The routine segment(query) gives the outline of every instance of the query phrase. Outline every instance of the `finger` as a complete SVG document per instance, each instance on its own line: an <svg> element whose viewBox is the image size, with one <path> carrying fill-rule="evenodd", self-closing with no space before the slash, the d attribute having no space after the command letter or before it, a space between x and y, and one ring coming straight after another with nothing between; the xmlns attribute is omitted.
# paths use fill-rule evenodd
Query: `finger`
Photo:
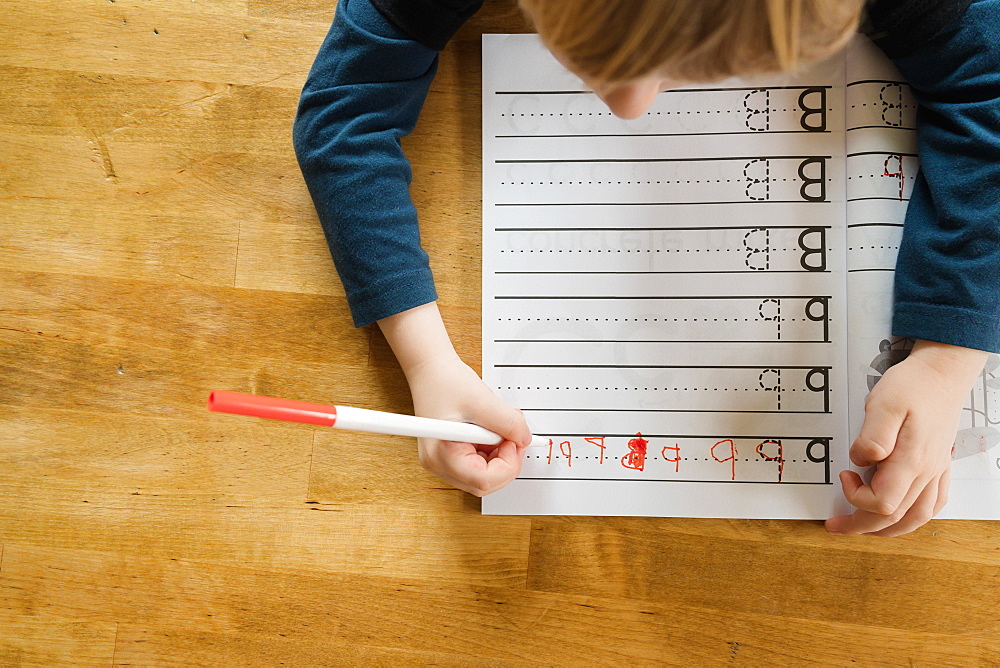
<svg viewBox="0 0 1000 668"><path fill-rule="evenodd" d="M506 485L517 476L520 471L522 459L515 444L510 441L506 441L496 448L490 459L485 458L468 443L441 442L441 448L437 449L436 469L461 483L463 489L479 497L497 490Z"/></svg>
<svg viewBox="0 0 1000 668"><path fill-rule="evenodd" d="M894 450L905 416L897 414L880 406L866 406L866 415L860 432L850 448L850 459L856 466L870 466L886 459Z"/></svg>
<svg viewBox="0 0 1000 668"><path fill-rule="evenodd" d="M857 493L858 489L865 485L859 474L853 471L846 470L841 472L839 476L845 497L849 500L853 496Z"/></svg>
<svg viewBox="0 0 1000 668"><path fill-rule="evenodd" d="M862 533L857 527L860 523L870 522L876 519L885 519L881 516L864 510L858 510L853 513L829 518L825 523L826 530L833 534L851 534ZM865 486L860 476L854 471L846 470L841 472L839 476L845 498L850 502L857 493L859 489Z"/></svg>
<svg viewBox="0 0 1000 668"><path fill-rule="evenodd" d="M908 509L910 504L902 505L909 494L911 504L915 500L917 495L930 480L939 476L942 470L939 462L932 462L927 459L935 450L921 439L914 438L922 432L913 420L907 420L902 425L897 435L895 449L879 464L869 484L856 489L848 500L857 508L884 515L897 514Z"/></svg>
<svg viewBox="0 0 1000 668"><path fill-rule="evenodd" d="M837 534L854 535L879 530L887 525L886 516L880 515L862 510L856 510L853 514L837 516L826 520L825 527L830 534Z"/></svg>
<svg viewBox="0 0 1000 668"><path fill-rule="evenodd" d="M951 471L949 466L938 480L938 491L937 498L933 510L933 515L937 516L947 503L948 499L948 492L950 487Z"/></svg>
<svg viewBox="0 0 1000 668"><path fill-rule="evenodd" d="M436 476L456 489L477 497L482 497L499 489L504 485L499 486L495 489L485 491L468 483L453 477L441 471L432 471Z"/></svg>
<svg viewBox="0 0 1000 668"><path fill-rule="evenodd" d="M502 437L524 447L530 444L532 436L522 412L491 396L489 401L482 401L474 410L476 423L483 427L496 433Z"/></svg>
<svg viewBox="0 0 1000 668"><path fill-rule="evenodd" d="M513 443L515 449L515 456L518 461L518 468L523 465L523 462L526 455L526 448ZM501 456L502 451L499 447L495 447L489 454L487 457L488 462ZM512 443L508 441L507 443Z"/></svg>
<svg viewBox="0 0 1000 668"><path fill-rule="evenodd" d="M481 488L484 494L489 494L495 492L509 484L519 475L522 466L525 450L519 448L511 441L506 441L493 451L488 459L484 484Z"/></svg>
<svg viewBox="0 0 1000 668"><path fill-rule="evenodd" d="M914 491L917 487L921 472L907 462L886 461L880 464L868 485L863 484L851 490L845 489L845 496L850 503L859 509L886 516L905 511L908 506L904 502L909 494L911 502L917 497ZM920 490L924 485L919 485Z"/></svg>
<svg viewBox="0 0 1000 668"><path fill-rule="evenodd" d="M908 533L924 525L934 516L939 492L939 480L932 480L924 489L913 504L898 522L878 531L867 533L873 535L884 537L894 537Z"/></svg>
<svg viewBox="0 0 1000 668"><path fill-rule="evenodd" d="M895 524L902 519L927 485L926 483L919 485L914 485L894 511L890 513L875 512L865 508L860 508L852 514L839 516L827 520L826 527L831 533L844 534L858 534L878 532ZM855 472L846 471L841 473L841 479L846 499L854 505L858 494L864 494L866 490L870 490L869 486L861 484L860 479Z"/></svg>
<svg viewBox="0 0 1000 668"><path fill-rule="evenodd" d="M466 482L458 479L448 473L442 463L444 459L442 452L448 444L454 447L466 446L472 451L477 447L471 444L449 443L432 439L419 439L420 445L420 462L423 468L456 488L468 493L480 495L474 487Z"/></svg>
<svg viewBox="0 0 1000 668"><path fill-rule="evenodd" d="M839 516L828 519L825 524L826 530L833 534L846 534L851 535L875 533L895 524L903 516L884 515L864 510L857 510L852 514Z"/></svg>

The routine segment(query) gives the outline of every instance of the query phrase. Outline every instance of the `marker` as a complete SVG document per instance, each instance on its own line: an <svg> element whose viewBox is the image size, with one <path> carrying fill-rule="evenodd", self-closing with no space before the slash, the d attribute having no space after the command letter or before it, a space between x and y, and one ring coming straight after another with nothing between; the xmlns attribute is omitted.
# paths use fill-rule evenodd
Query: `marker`
<svg viewBox="0 0 1000 668"><path fill-rule="evenodd" d="M210 393L207 405L209 411L328 426L340 429L403 436L433 438L441 440L491 445L498 445L506 440L493 432L473 424L390 413L352 407L320 404L233 392L216 390ZM549 439L538 436L533 436L530 446L549 446Z"/></svg>

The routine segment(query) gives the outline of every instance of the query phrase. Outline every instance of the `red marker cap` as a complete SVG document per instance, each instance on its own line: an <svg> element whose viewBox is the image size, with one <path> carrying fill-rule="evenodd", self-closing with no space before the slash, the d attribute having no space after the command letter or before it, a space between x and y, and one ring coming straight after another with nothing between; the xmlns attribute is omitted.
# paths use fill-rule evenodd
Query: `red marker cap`
<svg viewBox="0 0 1000 668"><path fill-rule="evenodd" d="M336 406L319 404L233 392L216 390L210 393L207 405L209 411L235 414L326 426L333 426L337 419Z"/></svg>

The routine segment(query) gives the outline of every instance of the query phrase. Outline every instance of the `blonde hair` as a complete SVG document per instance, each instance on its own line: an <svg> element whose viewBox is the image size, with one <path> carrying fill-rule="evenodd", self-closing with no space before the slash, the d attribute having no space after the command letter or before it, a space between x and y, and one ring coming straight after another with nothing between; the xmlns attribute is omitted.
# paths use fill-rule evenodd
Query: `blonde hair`
<svg viewBox="0 0 1000 668"><path fill-rule="evenodd" d="M625 82L654 74L682 81L698 82L718 80L730 76L794 70L802 64L819 60L840 49L857 29L864 0L518 0L547 46L580 75L595 82Z"/></svg>

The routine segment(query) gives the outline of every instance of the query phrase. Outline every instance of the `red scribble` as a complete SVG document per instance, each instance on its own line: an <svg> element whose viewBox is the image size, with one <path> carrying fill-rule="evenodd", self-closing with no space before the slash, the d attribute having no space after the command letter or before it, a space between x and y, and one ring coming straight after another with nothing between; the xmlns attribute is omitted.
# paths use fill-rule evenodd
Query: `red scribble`
<svg viewBox="0 0 1000 668"><path fill-rule="evenodd" d="M646 457L648 441L642 438L641 433L637 433L637 438L631 439L628 443L629 452L620 459L623 467L639 471L643 471Z"/></svg>
<svg viewBox="0 0 1000 668"><path fill-rule="evenodd" d="M766 461L777 461L779 466L778 471L778 482L782 481L783 470L785 462L783 455L783 446L780 440L769 439L762 442L756 446L756 453ZM770 444L777 445L777 453L776 457L771 457L763 452L763 447Z"/></svg>
<svg viewBox="0 0 1000 668"><path fill-rule="evenodd" d="M899 201L903 201L904 186L905 180L903 164L903 156L896 154L890 154L885 158L883 176L888 177L894 177L899 179ZM889 172L889 161L892 159L896 159L898 167L898 172Z"/></svg>
<svg viewBox="0 0 1000 668"><path fill-rule="evenodd" d="M564 441L559 444L560 452L563 456L567 458L567 466L571 468L572 462L572 450L570 441Z"/></svg>
<svg viewBox="0 0 1000 668"><path fill-rule="evenodd" d="M599 464L603 464L604 452L606 447L604 443L606 437L585 437L585 441L600 448L600 455Z"/></svg>
<svg viewBox="0 0 1000 668"><path fill-rule="evenodd" d="M551 465L552 461L553 449L553 440L549 438L548 445L548 451L547 464Z"/></svg>
<svg viewBox="0 0 1000 668"><path fill-rule="evenodd" d="M666 461L675 463L675 473L679 473L680 450L679 444L675 444L675 446L664 446L661 450L661 455ZM669 458L665 455L668 450L673 451L675 458Z"/></svg>
<svg viewBox="0 0 1000 668"><path fill-rule="evenodd" d="M710 454L718 463L731 462L731 480L735 480L735 463L738 452L732 439L724 439L717 442L711 447ZM722 459L718 458L714 452L717 446L728 443L730 451L729 457Z"/></svg>

